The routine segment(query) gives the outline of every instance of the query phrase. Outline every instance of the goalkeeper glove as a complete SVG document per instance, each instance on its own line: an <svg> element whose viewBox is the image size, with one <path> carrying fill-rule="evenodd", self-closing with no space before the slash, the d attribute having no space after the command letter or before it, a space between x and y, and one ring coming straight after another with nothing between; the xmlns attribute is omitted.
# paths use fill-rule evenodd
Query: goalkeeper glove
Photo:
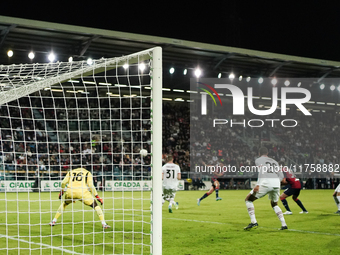
<svg viewBox="0 0 340 255"><path fill-rule="evenodd" d="M98 196L100 195L96 195L95 197L101 204L102 206L103 204L103 199Z"/></svg>
<svg viewBox="0 0 340 255"><path fill-rule="evenodd" d="M64 193L63 189L62 191L60 191L59 195L59 199L61 199L63 194L64 194Z"/></svg>

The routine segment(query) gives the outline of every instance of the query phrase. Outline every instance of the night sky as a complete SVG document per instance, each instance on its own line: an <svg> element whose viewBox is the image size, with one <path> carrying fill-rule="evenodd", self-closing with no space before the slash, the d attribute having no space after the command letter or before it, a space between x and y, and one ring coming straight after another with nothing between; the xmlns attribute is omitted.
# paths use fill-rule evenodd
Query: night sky
<svg viewBox="0 0 340 255"><path fill-rule="evenodd" d="M335 5L313 0L306 4L289 1L279 3L272 1L232 1L217 1L188 3L183 0L180 4L169 1L157 1L154 8L152 1L127 1L97 2L85 2L75 1L64 6L59 2L36 4L31 1L18 4L14 1L3 3L0 9L0 15L75 25L127 32L202 42L277 53L331 60L340 61L340 23L339 4Z"/></svg>

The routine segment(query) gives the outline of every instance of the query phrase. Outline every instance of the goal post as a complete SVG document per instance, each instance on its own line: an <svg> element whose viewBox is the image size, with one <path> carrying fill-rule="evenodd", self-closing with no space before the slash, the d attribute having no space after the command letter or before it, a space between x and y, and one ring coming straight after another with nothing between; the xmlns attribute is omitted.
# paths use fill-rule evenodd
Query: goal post
<svg viewBox="0 0 340 255"><path fill-rule="evenodd" d="M153 254L162 254L162 197L160 196L162 193L162 182L158 180L162 180L162 173L161 169L162 163L162 150L157 148L162 148L162 53L161 48L157 47L154 52L154 58L153 58L155 65L153 69L153 76L152 80L154 84L153 85L153 99L152 103L154 107L153 108L153 118L152 124L154 149L153 152L153 178L152 177L153 188L152 199L153 213L152 222L153 220L152 229L152 244Z"/></svg>
<svg viewBox="0 0 340 255"><path fill-rule="evenodd" d="M116 58L104 58L96 60L36 64L0 65L0 200L3 219L0 223L0 254L162 254L162 179L161 175L162 163L162 48L156 47L147 50ZM104 202L94 209L86 203L84 197L67 199L68 187L60 201L58 196L61 184L67 172L79 166L86 169L92 174L94 186ZM145 148L149 153L145 157L138 152ZM74 175L73 180L82 180L83 176ZM111 227L105 229L103 222ZM55 220L55 226L49 226Z"/></svg>

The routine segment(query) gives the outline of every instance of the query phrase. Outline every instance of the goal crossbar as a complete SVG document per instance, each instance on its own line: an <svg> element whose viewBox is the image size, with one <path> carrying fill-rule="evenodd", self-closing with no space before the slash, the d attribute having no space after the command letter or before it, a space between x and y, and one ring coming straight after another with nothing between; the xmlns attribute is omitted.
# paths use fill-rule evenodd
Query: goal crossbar
<svg viewBox="0 0 340 255"><path fill-rule="evenodd" d="M0 64L0 105L10 102L21 97L23 97L45 88L49 88L56 84L63 83L71 79L79 76L83 77L114 69L121 63L125 64L127 62L130 64L134 64L146 60L150 58L149 54L150 50L147 50L132 54L128 58L124 57L118 57L106 59L101 59L94 61L92 65L88 65L85 61L76 61L68 66L61 62L44 64L33 64L29 66L38 67L40 71L36 73L32 70L25 71L25 65L19 65L20 70L19 73L23 73L23 75L15 75L13 78L12 72L15 65L6 66ZM14 84L12 79L18 80ZM24 81L28 79L30 81Z"/></svg>

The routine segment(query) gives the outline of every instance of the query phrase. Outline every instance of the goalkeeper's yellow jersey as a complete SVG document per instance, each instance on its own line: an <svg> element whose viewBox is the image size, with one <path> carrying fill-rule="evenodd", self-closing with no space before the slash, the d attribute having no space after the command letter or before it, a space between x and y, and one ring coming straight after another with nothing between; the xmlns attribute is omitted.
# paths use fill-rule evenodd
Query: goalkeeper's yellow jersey
<svg viewBox="0 0 340 255"><path fill-rule="evenodd" d="M93 184L93 177L91 173L87 170L83 168L78 168L76 169L70 170L66 175L61 184L61 188L63 189L67 186L68 189L73 189L71 190L77 189L81 190L82 189L90 189L90 190L95 197L97 194L97 192Z"/></svg>

